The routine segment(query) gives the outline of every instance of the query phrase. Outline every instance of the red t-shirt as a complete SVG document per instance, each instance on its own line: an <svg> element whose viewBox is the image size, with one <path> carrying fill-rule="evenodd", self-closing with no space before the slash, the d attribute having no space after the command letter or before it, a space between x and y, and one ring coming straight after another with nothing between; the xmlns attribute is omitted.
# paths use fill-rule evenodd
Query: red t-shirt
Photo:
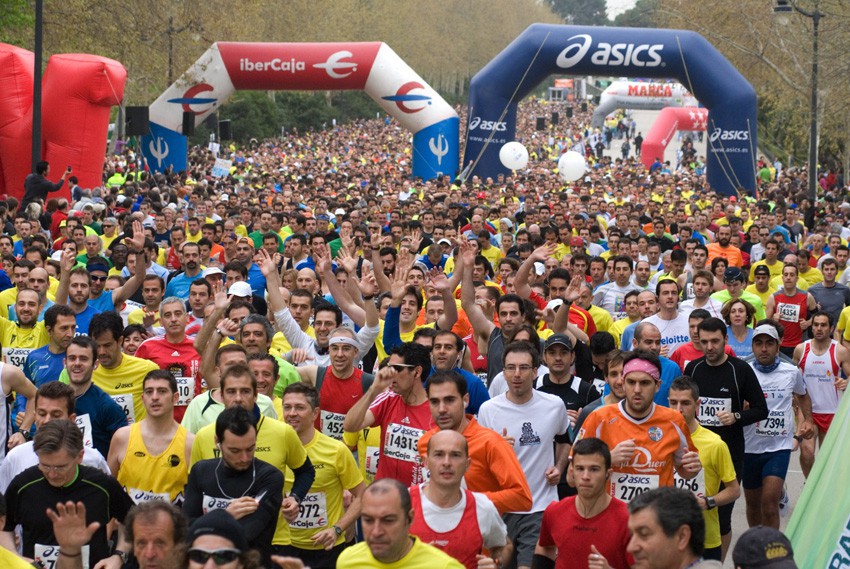
<svg viewBox="0 0 850 569"><path fill-rule="evenodd" d="M406 405L402 397L391 391L386 391L378 396L369 409L375 415L375 421L371 426L380 426L382 430L382 438L379 464L375 479L388 478L396 479L406 486L411 486L424 482L422 470L423 466L418 451L418 442L423 433L435 426L428 401L414 407Z"/></svg>
<svg viewBox="0 0 850 569"><path fill-rule="evenodd" d="M420 538L422 542L436 547L462 563L468 569L475 569L478 565L476 556L482 553L483 539L479 525L475 498L472 492L465 490L466 504L459 523L453 530L446 532L437 532L428 525L423 514L422 506L421 487L417 485L410 488L410 494L412 507L415 513L410 529L410 533Z"/></svg>
<svg viewBox="0 0 850 569"><path fill-rule="evenodd" d="M573 567L586 567L592 544L605 557L612 569L628 569L634 561L631 555L625 552L631 536L628 527L629 512L625 503L615 498L603 512L589 519L584 518L578 514L575 504L576 497L572 496L549 505L544 512L538 543L544 547L556 546L558 551L555 567L559 569L569 569Z"/></svg>
<svg viewBox="0 0 850 569"><path fill-rule="evenodd" d="M683 372L689 362L701 358L705 354L694 347L693 342L689 342L680 346L669 357L669 359L675 362ZM734 350L726 343L725 352L728 356L736 357Z"/></svg>
<svg viewBox="0 0 850 569"><path fill-rule="evenodd" d="M793 296L789 296L784 293L784 289L780 289L778 292L774 293L775 308L774 319L778 320L784 326L785 332L781 342L781 347L795 347L803 342L803 336L800 321L807 319L808 315L807 300L807 293L799 291Z"/></svg>
<svg viewBox="0 0 850 569"><path fill-rule="evenodd" d="M193 346L194 340L187 337L179 344L170 343L165 337L156 337L144 341L139 347L135 355L136 357L149 360L157 364L161 369L170 371L177 380L179 397L174 409L174 417L176 421L181 422L186 408L194 397L200 394L202 390L200 378L200 356Z"/></svg>
<svg viewBox="0 0 850 569"><path fill-rule="evenodd" d="M342 441L343 433L343 424L345 416L351 408L363 396L362 383L362 370L356 368L350 378L340 379L334 374L332 367L328 367L325 374L320 390L320 414L316 421L316 428L326 435Z"/></svg>

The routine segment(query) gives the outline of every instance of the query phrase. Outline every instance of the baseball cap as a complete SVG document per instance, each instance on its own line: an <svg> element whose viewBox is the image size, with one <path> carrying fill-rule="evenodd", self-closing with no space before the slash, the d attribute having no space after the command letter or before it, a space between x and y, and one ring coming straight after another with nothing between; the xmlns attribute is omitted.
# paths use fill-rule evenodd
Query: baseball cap
<svg viewBox="0 0 850 569"><path fill-rule="evenodd" d="M744 281L744 277L742 272L740 268L734 267L728 267L724 273L724 281L735 280Z"/></svg>
<svg viewBox="0 0 850 569"><path fill-rule="evenodd" d="M477 198L480 199L485 199L486 197L486 193L484 192L478 192L477 194Z"/></svg>
<svg viewBox="0 0 850 569"><path fill-rule="evenodd" d="M330 219L330 217L326 214L320 214L316 216L317 221L318 220L325 221L329 221Z"/></svg>
<svg viewBox="0 0 850 569"><path fill-rule="evenodd" d="M230 199L228 194L222 194L220 197L220 201L227 202L229 202L229 198Z"/></svg>
<svg viewBox="0 0 850 569"><path fill-rule="evenodd" d="M734 565L748 569L762 568L781 569L799 569L793 558L793 548L788 538L779 531L773 528L762 526L755 526L742 534L736 544L732 554Z"/></svg>
<svg viewBox="0 0 850 569"><path fill-rule="evenodd" d="M230 285L227 294L246 298L250 298L252 295L252 291L251 286L247 282L241 281L237 281Z"/></svg>
<svg viewBox="0 0 850 569"><path fill-rule="evenodd" d="M342 208L337 208L334 213L335 216L339 216L347 214L346 213L346 211Z"/></svg>
<svg viewBox="0 0 850 569"><path fill-rule="evenodd" d="M235 518L225 510L217 508L195 520L191 525L188 532L187 539L190 544L200 537L206 535L213 535L225 538L233 542L236 549L242 551L246 551L250 547L243 528Z"/></svg>
<svg viewBox="0 0 850 569"><path fill-rule="evenodd" d="M583 247L585 244L583 239L579 237L573 237L570 242L571 247Z"/></svg>
<svg viewBox="0 0 850 569"><path fill-rule="evenodd" d="M223 275L225 274L220 268L216 267L209 267L203 270L202 277L205 278L214 275Z"/></svg>
<svg viewBox="0 0 850 569"><path fill-rule="evenodd" d="M775 340L779 343L780 339L778 333L775 327L771 325L767 324L763 324L756 327L753 332L753 339L760 335L767 335Z"/></svg>
<svg viewBox="0 0 850 569"><path fill-rule="evenodd" d="M445 238L441 239L438 242L439 245L445 244L451 246L451 241Z"/></svg>
<svg viewBox="0 0 850 569"><path fill-rule="evenodd" d="M770 276L770 272L769 268L765 265L757 265L753 271L754 276L755 275L765 275Z"/></svg>
<svg viewBox="0 0 850 569"><path fill-rule="evenodd" d="M560 345L571 351L573 350L573 346L572 341L567 335L563 334L554 334L545 341L544 351L555 345Z"/></svg>

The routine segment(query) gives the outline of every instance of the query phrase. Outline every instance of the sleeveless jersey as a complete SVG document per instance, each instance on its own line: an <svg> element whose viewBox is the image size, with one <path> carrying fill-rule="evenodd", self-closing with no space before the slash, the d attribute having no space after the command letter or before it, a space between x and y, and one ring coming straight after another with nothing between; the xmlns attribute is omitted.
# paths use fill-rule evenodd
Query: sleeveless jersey
<svg viewBox="0 0 850 569"><path fill-rule="evenodd" d="M187 430L181 425L167 448L160 454L155 456L150 454L144 444L140 423L135 423L130 426L130 434L125 456L118 473L117 480L136 504L148 501L161 500L180 506L184 498L183 493L188 477L188 465L185 458L185 450Z"/></svg>
<svg viewBox="0 0 850 569"><path fill-rule="evenodd" d="M476 556L482 552L483 540L479 527L475 499L472 492L468 490L463 490L466 498L466 504L460 522L453 530L446 532L437 532L428 525L423 514L422 506L421 487L417 485L410 488L411 504L416 514L410 528L410 533L418 537L423 542L438 548L458 560L468 569L475 569L477 565Z"/></svg>
<svg viewBox="0 0 850 569"><path fill-rule="evenodd" d="M835 355L836 348L839 342L831 340L829 348L822 355L816 355L812 350L811 340L804 343L804 351L798 366L802 372L806 387L812 402L812 412L820 414L836 414L840 398L840 393L835 387L835 380L840 377L841 369Z"/></svg>
<svg viewBox="0 0 850 569"><path fill-rule="evenodd" d="M321 365L317 371L317 380L320 402L320 413L316 423L316 428L326 435L340 441L343 437L343 424L345 416L351 408L364 394L363 376L364 372L359 369L354 369L352 375L344 380L336 377L331 366L324 369ZM324 372L323 380L318 376Z"/></svg>
<svg viewBox="0 0 850 569"><path fill-rule="evenodd" d="M795 347L803 341L802 330L800 326L800 320L807 319L807 293L798 290L793 296L789 296L784 293L784 289L773 294L776 308L774 318L781 322L786 330L782 340L781 346L786 347Z"/></svg>

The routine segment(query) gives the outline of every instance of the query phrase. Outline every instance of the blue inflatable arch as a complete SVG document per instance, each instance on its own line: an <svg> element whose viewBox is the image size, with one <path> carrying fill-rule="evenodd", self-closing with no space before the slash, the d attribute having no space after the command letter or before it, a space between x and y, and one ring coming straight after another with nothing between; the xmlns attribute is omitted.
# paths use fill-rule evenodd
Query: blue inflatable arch
<svg viewBox="0 0 850 569"><path fill-rule="evenodd" d="M713 190L726 194L735 194L739 188L751 194L755 191L756 108L757 102L755 90L733 65L699 34L690 31L635 28L591 27L533 24L473 77L470 87L469 110L464 167L470 170L468 176L492 177L509 172L500 162L498 154L502 144L515 140L517 104L551 74L586 75L677 79L709 110L708 127L707 182Z"/></svg>

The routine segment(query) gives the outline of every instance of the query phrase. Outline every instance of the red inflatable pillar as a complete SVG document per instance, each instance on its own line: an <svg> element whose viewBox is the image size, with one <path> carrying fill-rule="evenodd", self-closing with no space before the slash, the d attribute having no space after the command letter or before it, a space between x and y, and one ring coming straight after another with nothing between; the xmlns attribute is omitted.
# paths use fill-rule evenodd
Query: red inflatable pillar
<svg viewBox="0 0 850 569"><path fill-rule="evenodd" d="M0 43L0 121L0 194L6 194L21 199L24 193L23 182L31 170L33 82L34 54L18 47Z"/></svg>
<svg viewBox="0 0 850 569"><path fill-rule="evenodd" d="M91 188L102 185L103 162L106 148L111 107L120 104L123 99L127 72L123 65L111 59L87 54L64 54L51 56L43 80L43 158L51 163L52 179L70 165L83 188ZM61 193L69 198L66 184Z"/></svg>
<svg viewBox="0 0 850 569"><path fill-rule="evenodd" d="M704 108L682 107L665 107L659 114L645 138L641 147L641 161L647 169L651 167L656 157L663 161L665 149L679 130L692 131L705 131L708 117L708 110Z"/></svg>

